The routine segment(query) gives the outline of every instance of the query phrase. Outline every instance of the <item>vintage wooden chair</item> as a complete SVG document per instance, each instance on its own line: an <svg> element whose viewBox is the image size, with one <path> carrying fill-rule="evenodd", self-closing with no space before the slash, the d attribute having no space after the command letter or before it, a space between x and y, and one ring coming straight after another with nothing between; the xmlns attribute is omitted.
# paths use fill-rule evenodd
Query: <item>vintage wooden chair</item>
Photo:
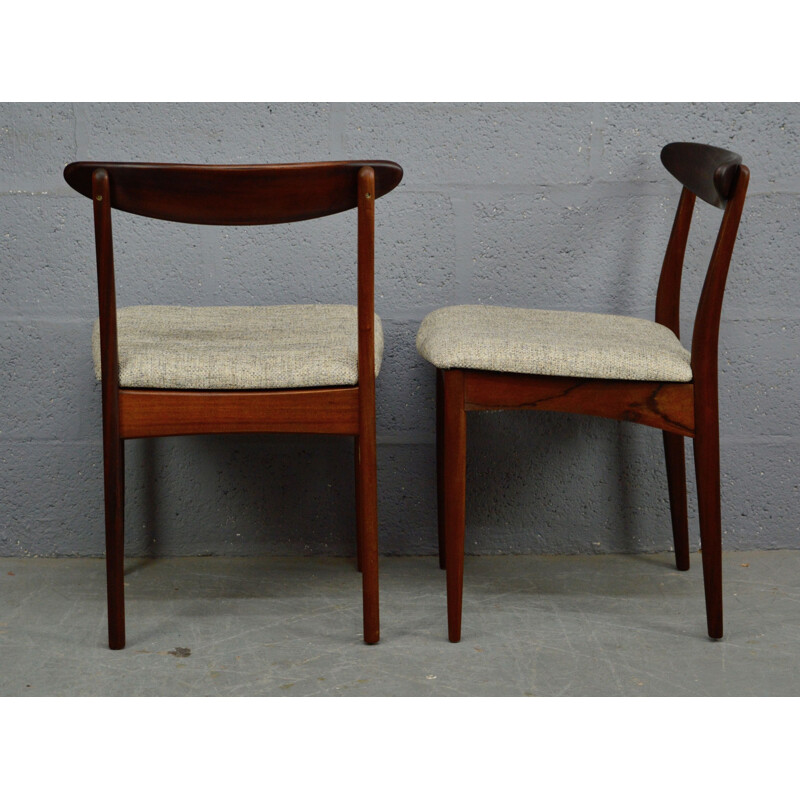
<svg viewBox="0 0 800 800"><path fill-rule="evenodd" d="M125 439L189 434L291 432L355 436L358 565L363 577L364 640L371 644L379 640L375 386L383 349L382 323L374 313L374 201L398 186L403 169L388 160L319 163L227 166L131 163L71 163L63 171L67 184L93 201L100 312L94 335L95 370L102 383L107 582L110 648L121 649L125 644L123 577L124 449ZM111 208L161 220L210 225L264 225L312 219L357 208L357 306L333 305L189 308L176 306L140 306L116 309Z"/></svg>
<svg viewBox="0 0 800 800"><path fill-rule="evenodd" d="M721 531L717 351L723 293L749 180L749 171L736 153L696 143L671 143L660 152L663 165L683 186L660 275L654 321L610 315L479 306L444 307L431 313L422 321L417 338L418 352L437 367L437 456L440 566L447 571L448 631L452 643L461 639L466 477L466 411L493 409L538 409L586 414L634 422L663 429L677 569L689 569L687 502L683 437L693 437L696 471L708 634L713 639L722 637ZM696 196L724 211L698 305L690 353L679 341L679 298L684 255Z"/></svg>

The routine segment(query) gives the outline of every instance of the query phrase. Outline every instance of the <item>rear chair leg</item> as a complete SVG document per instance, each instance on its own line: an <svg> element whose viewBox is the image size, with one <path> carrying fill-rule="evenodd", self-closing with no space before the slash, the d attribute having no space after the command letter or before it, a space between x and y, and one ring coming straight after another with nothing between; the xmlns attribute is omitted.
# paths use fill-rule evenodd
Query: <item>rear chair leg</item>
<svg viewBox="0 0 800 800"><path fill-rule="evenodd" d="M104 469L107 589L109 648L115 650L123 649L125 645L124 578L124 441L116 437L108 439L104 448Z"/></svg>
<svg viewBox="0 0 800 800"><path fill-rule="evenodd" d="M666 464L676 566L678 570L688 570L690 566L688 524L688 519L684 437L680 434L664 431L663 435Z"/></svg>
<svg viewBox="0 0 800 800"><path fill-rule="evenodd" d="M711 639L721 639L723 634L722 572L719 437L717 424L702 427L698 425L694 445L695 464L698 495L698 503L708 634Z"/></svg>

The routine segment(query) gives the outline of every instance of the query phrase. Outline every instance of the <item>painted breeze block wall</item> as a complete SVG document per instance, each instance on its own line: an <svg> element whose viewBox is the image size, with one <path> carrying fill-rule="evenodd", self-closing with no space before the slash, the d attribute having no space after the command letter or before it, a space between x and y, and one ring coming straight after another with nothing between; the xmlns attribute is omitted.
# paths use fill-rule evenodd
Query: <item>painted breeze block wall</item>
<svg viewBox="0 0 800 800"><path fill-rule="evenodd" d="M97 303L91 204L64 184L61 170L72 160L175 161L194 163L261 163L366 158L395 159L406 171L400 187L376 204L376 310L383 319L387 346L377 385L380 541L383 554L435 553L434 369L417 355L413 340L424 314L443 304L478 303L628 314L652 319L658 275L680 188L659 164L660 147L675 139L705 142L740 152L753 175L730 274L720 337L720 395L724 548L738 549L800 548L797 418L800 410L798 280L800 172L800 106L793 104L586 104L0 104L0 555L97 555L104 552L100 394L92 372L90 336ZM535 412L468 414L467 552L475 553L651 552L672 548L661 432L611 421ZM355 554L352 446L350 439L294 436L229 436L127 442L126 552L132 555ZM276 228L218 228L171 224L114 214L119 302L211 305L355 301L355 211L343 215ZM683 296L685 346L720 212L699 202L686 261ZM698 543L693 469L688 458L693 546Z"/></svg>

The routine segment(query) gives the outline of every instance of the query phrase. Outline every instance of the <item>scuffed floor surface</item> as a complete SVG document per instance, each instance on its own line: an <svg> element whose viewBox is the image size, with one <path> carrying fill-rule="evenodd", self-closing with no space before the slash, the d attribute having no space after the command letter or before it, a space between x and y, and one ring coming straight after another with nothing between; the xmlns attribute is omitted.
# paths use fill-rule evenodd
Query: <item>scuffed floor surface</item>
<svg viewBox="0 0 800 800"><path fill-rule="evenodd" d="M459 645L447 642L444 575L433 558L382 558L381 563L381 643L371 647L362 643L360 578L351 560L331 558L172 558L126 561L127 649L113 653L106 646L104 563L97 559L0 559L0 696L512 696L799 695L800 687L800 550L724 554L726 637L718 643L706 638L700 557L693 553L691 572L676 572L670 554L639 556L501 556L466 559L463 638Z"/></svg>

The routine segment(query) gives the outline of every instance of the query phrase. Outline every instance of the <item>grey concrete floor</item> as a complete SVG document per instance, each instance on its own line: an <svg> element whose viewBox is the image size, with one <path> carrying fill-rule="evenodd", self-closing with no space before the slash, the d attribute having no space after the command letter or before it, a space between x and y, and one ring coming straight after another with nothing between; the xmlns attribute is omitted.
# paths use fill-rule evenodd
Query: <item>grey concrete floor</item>
<svg viewBox="0 0 800 800"><path fill-rule="evenodd" d="M726 637L717 643L706 638L700 557L694 553L689 573L675 571L671 554L595 556L497 556L466 559L463 638L459 645L447 642L444 576L433 557L389 557L381 559L381 643L369 647L361 641L360 577L351 560L332 558L170 558L126 561L127 648L116 652L107 650L103 560L97 559L0 559L0 696L795 696L800 693L800 551L729 552L724 555Z"/></svg>

